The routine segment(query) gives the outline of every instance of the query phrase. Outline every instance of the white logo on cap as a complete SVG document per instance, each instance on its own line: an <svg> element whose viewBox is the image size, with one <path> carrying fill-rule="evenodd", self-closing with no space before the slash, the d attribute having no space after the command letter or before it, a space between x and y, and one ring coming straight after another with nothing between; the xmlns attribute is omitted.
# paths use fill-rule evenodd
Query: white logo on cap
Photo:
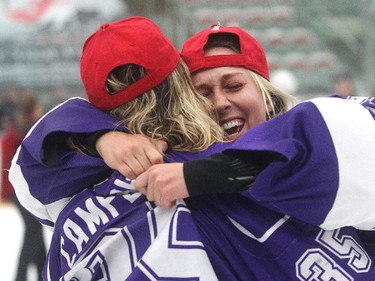
<svg viewBox="0 0 375 281"><path fill-rule="evenodd" d="M219 22L215 25L212 25L211 28L211 30L219 30L221 26L220 27L220 22L218 21Z"/></svg>

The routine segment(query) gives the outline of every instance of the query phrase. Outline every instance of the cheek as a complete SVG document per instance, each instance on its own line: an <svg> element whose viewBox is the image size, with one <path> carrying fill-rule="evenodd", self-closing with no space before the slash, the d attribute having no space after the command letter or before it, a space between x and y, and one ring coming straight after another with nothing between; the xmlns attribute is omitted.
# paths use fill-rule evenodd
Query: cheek
<svg viewBox="0 0 375 281"><path fill-rule="evenodd" d="M245 103L243 103L243 105L242 109L246 116L250 126L252 127L259 124L264 122L267 121L267 110L269 109L264 107L263 100L260 98L256 98L254 99L250 99Z"/></svg>
<svg viewBox="0 0 375 281"><path fill-rule="evenodd" d="M255 124L252 125L257 125L267 121L267 115L265 111L263 110L257 110L259 111L254 111L252 115L250 112L249 118L250 116L250 120Z"/></svg>

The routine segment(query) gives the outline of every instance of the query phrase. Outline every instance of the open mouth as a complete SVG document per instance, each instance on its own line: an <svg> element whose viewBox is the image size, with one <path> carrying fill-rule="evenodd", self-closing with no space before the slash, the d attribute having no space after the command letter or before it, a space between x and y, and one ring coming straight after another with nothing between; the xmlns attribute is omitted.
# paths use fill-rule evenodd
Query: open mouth
<svg viewBox="0 0 375 281"><path fill-rule="evenodd" d="M244 124L244 121L240 119L236 119L232 120L222 124L221 126L225 132L228 140L234 140L239 134L243 128Z"/></svg>

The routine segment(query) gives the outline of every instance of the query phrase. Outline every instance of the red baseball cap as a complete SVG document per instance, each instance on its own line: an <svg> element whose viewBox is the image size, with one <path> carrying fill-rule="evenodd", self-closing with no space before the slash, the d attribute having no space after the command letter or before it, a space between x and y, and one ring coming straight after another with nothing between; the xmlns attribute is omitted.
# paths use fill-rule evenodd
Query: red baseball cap
<svg viewBox="0 0 375 281"><path fill-rule="evenodd" d="M181 54L182 57L189 67L191 73L204 69L225 66L242 66L255 72L269 80L269 72L268 65L265 53L262 47L256 39L240 28L234 26L228 27L224 27L219 25L214 25L194 35L185 42L182 49ZM208 41L211 34L219 34L221 33L228 33L236 35L238 37L240 46L240 54L226 55L221 55L205 56L204 52L204 48Z"/></svg>
<svg viewBox="0 0 375 281"><path fill-rule="evenodd" d="M145 92L161 84L177 66L180 60L180 55L178 51L160 30L156 24L147 18L137 16L110 23L104 24L93 34L87 39L83 47L82 55L80 63L80 70L81 76L89 101L101 110L110 110L135 98ZM139 65L145 68L146 75L128 87L111 95L106 88L106 80L110 72L116 67L130 63Z"/></svg>

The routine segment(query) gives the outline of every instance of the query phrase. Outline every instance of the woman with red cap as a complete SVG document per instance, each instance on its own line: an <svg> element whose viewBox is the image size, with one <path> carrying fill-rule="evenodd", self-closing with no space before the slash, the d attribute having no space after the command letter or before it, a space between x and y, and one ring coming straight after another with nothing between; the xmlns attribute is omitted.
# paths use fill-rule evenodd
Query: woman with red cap
<svg viewBox="0 0 375 281"><path fill-rule="evenodd" d="M289 98L269 83L267 64L263 50L253 37L240 29L214 26L190 38L183 47L182 56L189 66L194 84L198 91L215 105L220 123L230 139L236 142L218 144L201 153L168 153L164 159L169 162L186 162L155 165L136 179L135 186L147 195L148 199L166 207L172 206L180 198L184 198L197 231L191 240L203 242L186 244L188 236L183 223L175 226L181 236L170 236L174 247L202 245L207 254L219 280L311 280L315 279L340 280L366 280L374 277L373 239L370 230L374 228L375 220L372 203L375 195L371 190L374 177L367 163L373 163L375 153L370 141L375 135L373 120L374 101L370 99L345 100L337 98L322 98L302 103L287 112ZM73 175L77 187L94 174L89 168L95 170L97 176L106 173L101 163L95 163L95 158L85 158L84 175ZM34 198L44 198L37 193L31 176L27 174L26 148L23 149L17 160ZM73 142L88 154L96 153L89 138L83 139L83 145L73 136ZM111 132L99 138L96 147L104 159L103 144L110 136L116 135L118 143L122 133ZM76 164L60 159L60 164L53 166L46 174L46 178L55 168L71 170ZM64 190L65 194L55 195L51 205L58 203L57 199L66 197L78 191ZM48 147L45 141L33 150L40 158L41 147ZM347 212L348 198L358 212ZM134 270L145 272L147 262ZM105 131L109 126L95 123L97 131L100 126ZM160 261L164 259L165 251L159 251ZM147 270L149 279L158 277ZM74 130L70 129L69 133L82 132L82 128ZM39 174L41 159L36 164ZM26 142L23 147L35 147ZM175 269L169 268L165 271L170 273Z"/></svg>
<svg viewBox="0 0 375 281"><path fill-rule="evenodd" d="M373 248L375 237L372 231L375 226L375 210L372 205L375 195L371 185L375 179L368 164L375 163L375 151L369 141L364 140L364 134L371 138L375 136L374 118L375 98L319 98L299 104L289 111L277 117L273 116L280 105L274 95L275 91L268 81L269 77L265 56L253 38L237 27L213 26L189 38L182 48L182 57L189 66L194 87L213 103L218 113L219 122L230 140L236 140L230 148L208 158L181 163L155 165L136 178L135 186L160 206L170 207L177 198L184 198L194 217L197 212L205 211L208 216L221 216L209 212L212 198L203 200L206 204L197 209L194 197L202 194L226 192L227 202L220 194L213 197L217 204L216 211L224 214L213 227L218 239L206 231L206 236L211 238L209 245L218 252L207 251L218 276L226 276L223 280L365 280L375 278L375 258ZM256 106L257 92L262 92L264 104ZM348 202L351 206L355 212L348 212ZM238 263L228 262L231 258Z"/></svg>

